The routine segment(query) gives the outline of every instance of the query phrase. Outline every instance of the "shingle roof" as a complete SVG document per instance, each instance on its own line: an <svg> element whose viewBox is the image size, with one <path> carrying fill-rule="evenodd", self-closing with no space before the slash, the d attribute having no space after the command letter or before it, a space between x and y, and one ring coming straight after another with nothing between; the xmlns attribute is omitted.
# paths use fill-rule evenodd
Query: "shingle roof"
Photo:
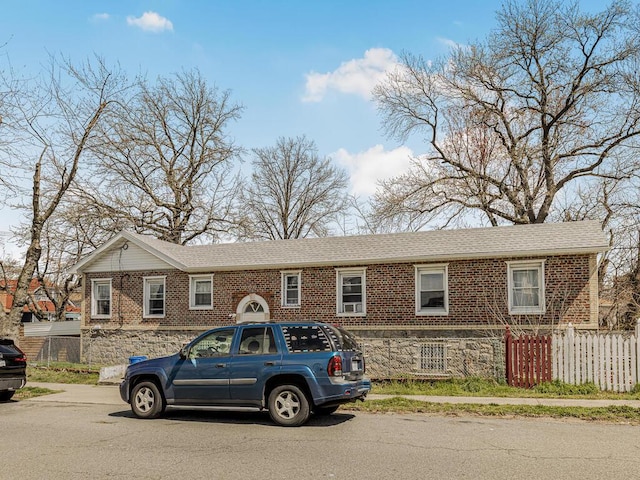
<svg viewBox="0 0 640 480"><path fill-rule="evenodd" d="M453 230L441 230L387 234L334 237L192 246L181 246L130 232L121 232L120 236L135 243L149 252L163 259L175 267L189 272L277 268L292 268L327 265L343 266L379 263L428 262L460 259L554 255L578 253L596 253L608 250L608 240L597 221L585 221ZM91 261L90 257L75 266L78 270Z"/></svg>

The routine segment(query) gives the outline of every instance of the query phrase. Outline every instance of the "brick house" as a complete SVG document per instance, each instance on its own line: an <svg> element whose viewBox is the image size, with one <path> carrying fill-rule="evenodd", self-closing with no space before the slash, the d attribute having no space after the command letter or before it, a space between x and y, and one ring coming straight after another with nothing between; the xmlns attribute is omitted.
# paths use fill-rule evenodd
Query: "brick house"
<svg viewBox="0 0 640 480"><path fill-rule="evenodd" d="M529 328L543 328L569 322L582 328L598 328L598 254L608 249L608 240L596 221L565 223L273 241L192 246L182 246L123 231L76 265L74 270L83 275L84 294L82 324L85 349L91 344L93 358L105 362L121 361L132 354L158 355L176 351L181 344L205 329L240 321L313 319L344 325L375 350L386 338L405 342L393 348L406 349L412 371L430 369L428 356L436 355L435 364L441 374L469 373L469 366L461 367L455 339L465 339L463 345L474 344L480 352L462 353L466 360L480 356L499 365L499 353L476 346L480 339L499 338L506 323ZM484 372L473 367L473 373Z"/></svg>
<svg viewBox="0 0 640 480"><path fill-rule="evenodd" d="M49 298L45 288L39 280L34 278L30 282L28 289L28 303L23 306L21 323L29 323L43 321L56 321L56 308L53 302ZM17 280L0 280L0 307L4 312L8 314L13 304L14 294L17 284ZM65 307L65 316L66 320L73 320L79 317L80 313L80 307L75 302L70 300ZM60 291L54 286L47 283L46 286L50 295L58 296Z"/></svg>

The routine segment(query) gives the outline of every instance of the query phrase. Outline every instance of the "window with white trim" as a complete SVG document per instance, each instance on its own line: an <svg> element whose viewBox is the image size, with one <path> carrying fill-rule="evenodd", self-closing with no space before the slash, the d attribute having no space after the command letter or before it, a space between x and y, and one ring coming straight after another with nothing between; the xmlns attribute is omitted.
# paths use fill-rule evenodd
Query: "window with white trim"
<svg viewBox="0 0 640 480"><path fill-rule="evenodd" d="M343 315L364 316L366 313L366 269L337 269L337 315Z"/></svg>
<svg viewBox="0 0 640 480"><path fill-rule="evenodd" d="M143 317L148 318L161 317L165 317L165 277L144 277L144 304Z"/></svg>
<svg viewBox="0 0 640 480"><path fill-rule="evenodd" d="M448 315L448 265L416 265L416 315Z"/></svg>
<svg viewBox="0 0 640 480"><path fill-rule="evenodd" d="M112 283L111 279L96 279L91 281L91 316L94 318L111 318L111 308L112 302L111 298L112 292Z"/></svg>
<svg viewBox="0 0 640 480"><path fill-rule="evenodd" d="M543 314L545 310L544 281L544 261L529 261L525 262L507 262L508 268L508 290L509 314Z"/></svg>
<svg viewBox="0 0 640 480"><path fill-rule="evenodd" d="M282 272L282 284L281 288L282 296L282 307L300 307L301 303L301 271L290 271L288 272Z"/></svg>
<svg viewBox="0 0 640 480"><path fill-rule="evenodd" d="M213 275L193 275L189 277L190 279L190 309L211 309L213 306L212 299L213 301Z"/></svg>

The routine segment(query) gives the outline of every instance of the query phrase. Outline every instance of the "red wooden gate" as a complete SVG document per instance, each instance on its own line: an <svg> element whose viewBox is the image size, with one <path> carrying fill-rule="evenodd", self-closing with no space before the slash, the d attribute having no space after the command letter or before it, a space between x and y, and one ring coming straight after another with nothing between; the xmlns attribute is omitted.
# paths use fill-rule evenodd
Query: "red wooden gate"
<svg viewBox="0 0 640 480"><path fill-rule="evenodd" d="M552 381L552 359L551 336L535 336L523 335L519 337L512 337L509 326L507 326L505 336L506 375L508 384L517 387L530 388L537 384Z"/></svg>

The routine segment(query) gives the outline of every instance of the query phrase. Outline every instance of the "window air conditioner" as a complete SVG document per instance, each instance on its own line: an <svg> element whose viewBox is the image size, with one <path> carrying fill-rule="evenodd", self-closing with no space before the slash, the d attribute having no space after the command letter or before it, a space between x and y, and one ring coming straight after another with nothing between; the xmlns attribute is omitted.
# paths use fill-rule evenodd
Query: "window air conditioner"
<svg viewBox="0 0 640 480"><path fill-rule="evenodd" d="M355 302L351 303L343 303L343 312L346 313L361 313L362 311L362 303L358 303Z"/></svg>

